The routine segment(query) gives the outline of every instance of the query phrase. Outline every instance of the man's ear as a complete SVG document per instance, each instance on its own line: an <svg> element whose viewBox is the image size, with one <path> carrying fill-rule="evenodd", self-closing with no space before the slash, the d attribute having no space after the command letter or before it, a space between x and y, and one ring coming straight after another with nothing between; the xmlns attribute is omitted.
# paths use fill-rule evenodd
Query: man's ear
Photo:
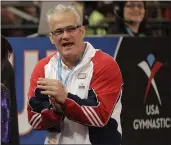
<svg viewBox="0 0 171 145"><path fill-rule="evenodd" d="M49 33L49 37L52 44L55 44L53 35L51 34L53 33Z"/></svg>
<svg viewBox="0 0 171 145"><path fill-rule="evenodd" d="M84 26L81 26L81 30L80 28L81 32L82 39L83 37L84 39L86 32L86 30Z"/></svg>

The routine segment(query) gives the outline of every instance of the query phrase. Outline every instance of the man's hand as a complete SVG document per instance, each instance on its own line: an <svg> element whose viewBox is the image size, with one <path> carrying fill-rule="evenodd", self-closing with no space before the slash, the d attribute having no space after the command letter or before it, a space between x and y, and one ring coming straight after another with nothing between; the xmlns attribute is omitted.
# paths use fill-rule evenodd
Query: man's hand
<svg viewBox="0 0 171 145"><path fill-rule="evenodd" d="M57 114L62 114L63 112L63 110L61 104L55 102L55 99L52 97L49 98L54 110Z"/></svg>
<svg viewBox="0 0 171 145"><path fill-rule="evenodd" d="M46 91L41 91L41 94L47 95L55 99L52 101L54 106L55 104L53 103L57 103L62 104L64 103L66 99L68 94L66 90L62 84L57 80L54 79L40 78L39 79L37 82L37 88L39 88L44 90Z"/></svg>

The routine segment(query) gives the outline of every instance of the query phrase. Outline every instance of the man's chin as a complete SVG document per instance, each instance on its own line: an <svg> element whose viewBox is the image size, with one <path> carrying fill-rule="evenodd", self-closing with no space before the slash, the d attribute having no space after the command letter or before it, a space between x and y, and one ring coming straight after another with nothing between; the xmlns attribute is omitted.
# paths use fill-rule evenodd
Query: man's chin
<svg viewBox="0 0 171 145"><path fill-rule="evenodd" d="M69 52L65 52L64 51L63 56L67 58L68 57L72 57L73 55L71 51L70 52L68 51Z"/></svg>

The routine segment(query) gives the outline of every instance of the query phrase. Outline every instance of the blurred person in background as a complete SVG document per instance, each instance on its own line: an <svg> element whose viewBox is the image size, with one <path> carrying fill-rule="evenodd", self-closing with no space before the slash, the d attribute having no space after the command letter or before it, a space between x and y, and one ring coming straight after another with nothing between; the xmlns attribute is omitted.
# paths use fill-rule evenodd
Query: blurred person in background
<svg viewBox="0 0 171 145"><path fill-rule="evenodd" d="M8 59L13 51L11 46L8 41L5 37L1 35L1 142L2 144L17 145L19 144L19 140L18 123L18 119L17 114L18 116L17 109L16 99L15 84L15 80L14 71L12 66Z"/></svg>
<svg viewBox="0 0 171 145"><path fill-rule="evenodd" d="M16 26L21 24L21 19L17 16L11 12L9 11L7 7L2 7L1 10L1 28L2 26L1 31L3 32L1 32L4 36L8 37L9 35L10 37L17 36L15 37L20 36L24 36L24 33L22 29L21 28L17 29L16 29L15 25Z"/></svg>
<svg viewBox="0 0 171 145"><path fill-rule="evenodd" d="M101 2L93 1L95 2L89 1L89 7L91 7L91 12L88 16L89 21L87 22L89 22L89 26L86 30L86 35L106 35L107 33L108 25L108 21L112 19L111 18L113 19L113 15L112 10L113 6L113 2L99 1ZM89 10L87 9L85 9L85 11ZM87 12L85 12L86 15Z"/></svg>
<svg viewBox="0 0 171 145"><path fill-rule="evenodd" d="M29 15L34 17L39 18L40 16L40 12L39 8L33 5L28 5L30 6L24 6L22 9L24 10L22 11ZM24 25L28 24L35 25L35 22L34 22L30 20L31 21L24 19L22 20L22 24L26 24Z"/></svg>
<svg viewBox="0 0 171 145"><path fill-rule="evenodd" d="M142 1L118 1L115 6L114 9L115 15L116 13L116 26L114 25L113 27L112 24L108 30L108 33L111 34L126 34L129 36L135 37L136 36L142 37L145 36L150 36L151 34L151 33L148 28L147 30L147 25L146 14L147 16L146 2Z"/></svg>
<svg viewBox="0 0 171 145"><path fill-rule="evenodd" d="M39 25L33 21L24 19L22 19L21 23L23 27L27 27L27 29L23 29L24 31L24 33L26 36L31 35L35 33L37 33L38 29L37 26ZM37 7L33 5L27 5L29 6L24 6L21 10L27 14L38 19L39 19L40 15L40 11L39 7Z"/></svg>
<svg viewBox="0 0 171 145"><path fill-rule="evenodd" d="M101 28L102 25L106 25L108 24L104 24L105 20L104 10L105 12L104 6L102 2L93 2L89 3L92 4L93 9L89 17L89 24L90 28L87 28L86 35L106 35L106 30L103 28Z"/></svg>

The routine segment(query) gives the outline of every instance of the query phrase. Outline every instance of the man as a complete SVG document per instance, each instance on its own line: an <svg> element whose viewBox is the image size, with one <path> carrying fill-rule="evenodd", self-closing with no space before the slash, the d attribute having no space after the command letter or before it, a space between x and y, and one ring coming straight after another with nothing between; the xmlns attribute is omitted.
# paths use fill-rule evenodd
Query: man
<svg viewBox="0 0 171 145"><path fill-rule="evenodd" d="M73 6L58 5L47 14L48 23L50 28L50 39L57 49L57 53L54 54L39 61L34 70L31 77L30 86L28 95L29 99L28 112L28 116L29 122L34 129L43 130L49 131L45 140L45 144L106 144L119 145L121 142L121 131L120 120L121 104L120 99L123 81L122 80L121 73L117 64L113 58L99 50L97 50L88 42L84 42L85 31L80 14Z"/></svg>

